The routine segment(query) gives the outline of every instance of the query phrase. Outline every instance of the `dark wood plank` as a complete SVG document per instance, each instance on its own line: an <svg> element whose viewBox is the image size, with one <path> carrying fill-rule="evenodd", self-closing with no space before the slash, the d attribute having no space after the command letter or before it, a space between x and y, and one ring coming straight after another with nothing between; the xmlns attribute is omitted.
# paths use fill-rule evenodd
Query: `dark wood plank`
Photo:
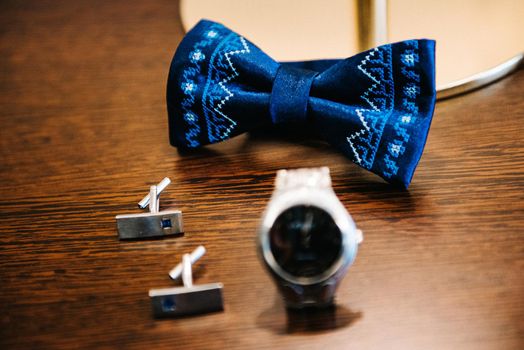
<svg viewBox="0 0 524 350"><path fill-rule="evenodd" d="M223 348L490 349L522 349L524 345L524 144L524 70L483 90L438 104L427 147L409 191L396 190L319 143L281 136L273 132L246 135L202 151L183 155L168 145L164 97L166 77L171 56L183 35L176 2L170 1L3 1L0 6L0 180L0 348ZM276 169L324 165L331 167L335 190L365 233L365 243L338 293L338 306L334 311L308 315L286 313L271 281L257 260L254 239L259 217L271 193ZM182 255L202 243L209 250L196 273L197 283L222 281L225 285L225 312L200 317L157 321L151 317L147 289L172 285L166 274ZM183 209L187 234L183 238L120 243L116 236L114 214L131 212L150 184L168 175L174 183L163 197L162 206Z"/></svg>

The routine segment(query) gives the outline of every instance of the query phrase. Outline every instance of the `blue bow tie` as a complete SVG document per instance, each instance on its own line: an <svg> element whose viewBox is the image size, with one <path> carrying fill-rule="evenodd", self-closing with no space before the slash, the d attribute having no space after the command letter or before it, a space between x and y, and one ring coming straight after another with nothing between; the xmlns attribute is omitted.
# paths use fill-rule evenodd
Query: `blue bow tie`
<svg viewBox="0 0 524 350"><path fill-rule="evenodd" d="M340 150L354 162L391 182L407 187L422 153L429 129L435 105L434 40L412 40L381 46L346 59L280 63L275 61L246 39L218 23L203 20L190 30L180 44L171 63L167 89L167 101L169 117L170 142L175 147L192 148L222 141L245 132L270 123L294 125L298 122L307 122L327 141Z"/></svg>

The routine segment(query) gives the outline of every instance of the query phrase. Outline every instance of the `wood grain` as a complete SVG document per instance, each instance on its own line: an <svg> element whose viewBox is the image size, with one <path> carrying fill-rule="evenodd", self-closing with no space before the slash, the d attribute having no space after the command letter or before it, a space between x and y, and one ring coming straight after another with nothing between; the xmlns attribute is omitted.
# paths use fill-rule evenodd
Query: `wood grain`
<svg viewBox="0 0 524 350"><path fill-rule="evenodd" d="M165 87L170 58L183 35L176 2L167 1L3 1L0 6L0 181L0 348L138 348L217 349L221 348L382 349L523 349L524 341L524 70L476 93L438 103L429 141L409 191L397 190L354 165L321 143L268 131L245 135L200 151L182 154L168 144ZM366 236L356 261L339 290L337 308L318 313L286 313L274 287L256 257L254 238L260 216L272 191L276 169L329 165L335 190ZM202 243L209 250L196 269L195 283L224 282L225 312L198 317L157 321L152 318L147 292L149 288L173 286L166 273L180 260L180 256ZM117 240L114 215L136 212L136 203L148 190L148 186L169 175L173 182L162 199L161 207L177 207L184 212L186 234L182 238L128 242Z"/></svg>

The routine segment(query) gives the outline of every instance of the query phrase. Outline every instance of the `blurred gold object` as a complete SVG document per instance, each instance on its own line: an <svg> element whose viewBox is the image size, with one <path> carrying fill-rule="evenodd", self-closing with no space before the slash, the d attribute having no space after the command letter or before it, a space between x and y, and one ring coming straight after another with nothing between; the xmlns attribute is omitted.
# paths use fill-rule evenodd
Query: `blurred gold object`
<svg viewBox="0 0 524 350"><path fill-rule="evenodd" d="M356 0L357 8L358 38L359 46L359 51L364 51L383 44L387 43L387 0Z"/></svg>

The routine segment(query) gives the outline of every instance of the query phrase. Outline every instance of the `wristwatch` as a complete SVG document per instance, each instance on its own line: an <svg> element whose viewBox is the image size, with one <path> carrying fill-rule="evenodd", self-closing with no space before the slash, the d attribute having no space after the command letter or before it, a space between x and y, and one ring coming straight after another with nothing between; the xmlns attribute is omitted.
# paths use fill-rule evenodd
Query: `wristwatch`
<svg viewBox="0 0 524 350"><path fill-rule="evenodd" d="M333 302L336 289L348 268L355 259L359 245L363 239L362 232L357 229L351 217L332 189L329 167L289 170L278 170L276 178L274 192L267 206L259 229L257 243L260 258L272 277L283 297L287 307L292 308L317 307L330 306Z"/></svg>

